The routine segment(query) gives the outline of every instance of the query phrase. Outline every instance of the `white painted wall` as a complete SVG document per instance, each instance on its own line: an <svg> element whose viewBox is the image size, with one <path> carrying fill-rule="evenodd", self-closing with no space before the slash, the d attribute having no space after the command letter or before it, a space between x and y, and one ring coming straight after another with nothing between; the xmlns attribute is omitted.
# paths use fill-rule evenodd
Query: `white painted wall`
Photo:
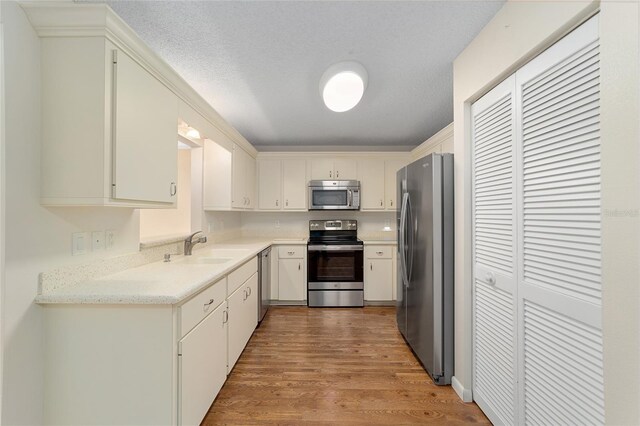
<svg viewBox="0 0 640 426"><path fill-rule="evenodd" d="M4 28L2 10L0 6L0 421L2 418L2 387L1 385L3 377L4 329L4 322L3 317L5 271L5 192L4 188L5 182L4 176L5 164L5 141L4 132L5 126L4 121L5 117L4 74Z"/></svg>
<svg viewBox="0 0 640 426"><path fill-rule="evenodd" d="M4 23L5 105L6 167L5 171L6 253L3 318L2 323L4 339L4 360L2 391L2 424L11 425L27 424L32 425L42 424L43 366L43 337L42 308L32 303L38 288L38 273L65 265L84 263L90 260L138 250L138 212L130 209L102 208L45 208L39 205L40 181L40 42L22 10L15 2L4 1L0 3ZM71 236L72 232L115 229L116 238L113 250L76 257L71 257Z"/></svg>
<svg viewBox="0 0 640 426"><path fill-rule="evenodd" d="M605 1L601 5L600 21L601 43L600 57L601 75L600 85L601 101L602 221L603 260L602 265L603 297L604 376L605 380L605 416L607 424L640 424L640 199L640 34L639 30L640 6L638 2Z"/></svg>
<svg viewBox="0 0 640 426"><path fill-rule="evenodd" d="M638 2L594 1L513 1L507 3L454 62L454 145L456 193L456 258L455 379L461 386L456 390L467 398L471 397L471 313L471 219L470 104L555 41L600 7L601 13L601 101L603 213L603 306L606 422L610 424L640 424L639 405L640 397L639 350L639 277L638 266L640 233L637 213L640 182L638 174L638 20ZM629 217L616 217L607 214L607 209L633 212Z"/></svg>

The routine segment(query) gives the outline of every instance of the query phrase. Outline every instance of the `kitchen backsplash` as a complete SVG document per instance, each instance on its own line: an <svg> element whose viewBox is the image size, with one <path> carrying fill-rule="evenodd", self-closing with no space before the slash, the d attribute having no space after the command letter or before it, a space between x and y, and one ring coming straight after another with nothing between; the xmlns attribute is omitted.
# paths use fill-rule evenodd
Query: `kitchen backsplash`
<svg viewBox="0 0 640 426"><path fill-rule="evenodd" d="M358 219L358 238L363 239L374 239L387 240L396 238L396 212L359 212L347 211L343 212L337 211L314 211L310 212L242 212L242 236L289 238L307 237L309 233L308 224L309 220L350 219Z"/></svg>

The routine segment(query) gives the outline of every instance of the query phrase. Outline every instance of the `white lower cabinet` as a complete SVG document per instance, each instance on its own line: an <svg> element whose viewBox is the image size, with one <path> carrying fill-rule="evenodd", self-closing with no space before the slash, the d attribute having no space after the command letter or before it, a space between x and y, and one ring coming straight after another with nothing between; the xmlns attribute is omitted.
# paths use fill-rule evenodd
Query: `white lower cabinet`
<svg viewBox="0 0 640 426"><path fill-rule="evenodd" d="M278 272L277 276L278 282L278 300L282 302L295 302L291 304L298 304L307 300L307 250L306 245L282 245L277 248L278 258Z"/></svg>
<svg viewBox="0 0 640 426"><path fill-rule="evenodd" d="M279 300L284 301L302 301L306 300L306 279L305 275L306 271L305 263L305 259L301 258L281 258L279 261Z"/></svg>
<svg viewBox="0 0 640 426"><path fill-rule="evenodd" d="M257 259L252 258L187 300L176 305L150 304L43 304L45 336L44 424L175 425L199 425L203 419L251 336L257 324L258 294Z"/></svg>
<svg viewBox="0 0 640 426"><path fill-rule="evenodd" d="M199 425L225 381L227 376L227 303L225 302L219 306L179 342L179 390L178 394L179 402L179 425Z"/></svg>
<svg viewBox="0 0 640 426"><path fill-rule="evenodd" d="M256 272L246 282L231 295L227 298L228 306L228 358L227 373L231 372L257 325L257 310L258 276Z"/></svg>
<svg viewBox="0 0 640 426"><path fill-rule="evenodd" d="M394 266L393 257L394 251L393 246L389 245L383 246L365 246L364 285L364 299L367 301L390 301L394 299Z"/></svg>

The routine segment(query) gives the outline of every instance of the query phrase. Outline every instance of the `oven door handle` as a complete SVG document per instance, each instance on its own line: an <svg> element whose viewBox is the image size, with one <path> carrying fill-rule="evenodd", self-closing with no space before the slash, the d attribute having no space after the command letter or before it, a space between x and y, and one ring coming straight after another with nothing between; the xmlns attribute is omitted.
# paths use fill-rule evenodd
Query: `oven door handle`
<svg viewBox="0 0 640 426"><path fill-rule="evenodd" d="M363 245L339 245L341 246L333 245L308 245L308 251L363 251Z"/></svg>

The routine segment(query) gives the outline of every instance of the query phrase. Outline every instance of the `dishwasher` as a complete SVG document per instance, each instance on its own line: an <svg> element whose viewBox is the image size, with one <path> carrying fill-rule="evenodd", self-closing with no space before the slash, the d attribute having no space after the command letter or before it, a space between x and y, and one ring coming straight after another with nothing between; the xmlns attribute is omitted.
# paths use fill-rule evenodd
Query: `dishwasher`
<svg viewBox="0 0 640 426"><path fill-rule="evenodd" d="M259 280L258 287L258 324L262 321L269 307L270 299L271 273L271 247L269 247L258 254L258 276Z"/></svg>

